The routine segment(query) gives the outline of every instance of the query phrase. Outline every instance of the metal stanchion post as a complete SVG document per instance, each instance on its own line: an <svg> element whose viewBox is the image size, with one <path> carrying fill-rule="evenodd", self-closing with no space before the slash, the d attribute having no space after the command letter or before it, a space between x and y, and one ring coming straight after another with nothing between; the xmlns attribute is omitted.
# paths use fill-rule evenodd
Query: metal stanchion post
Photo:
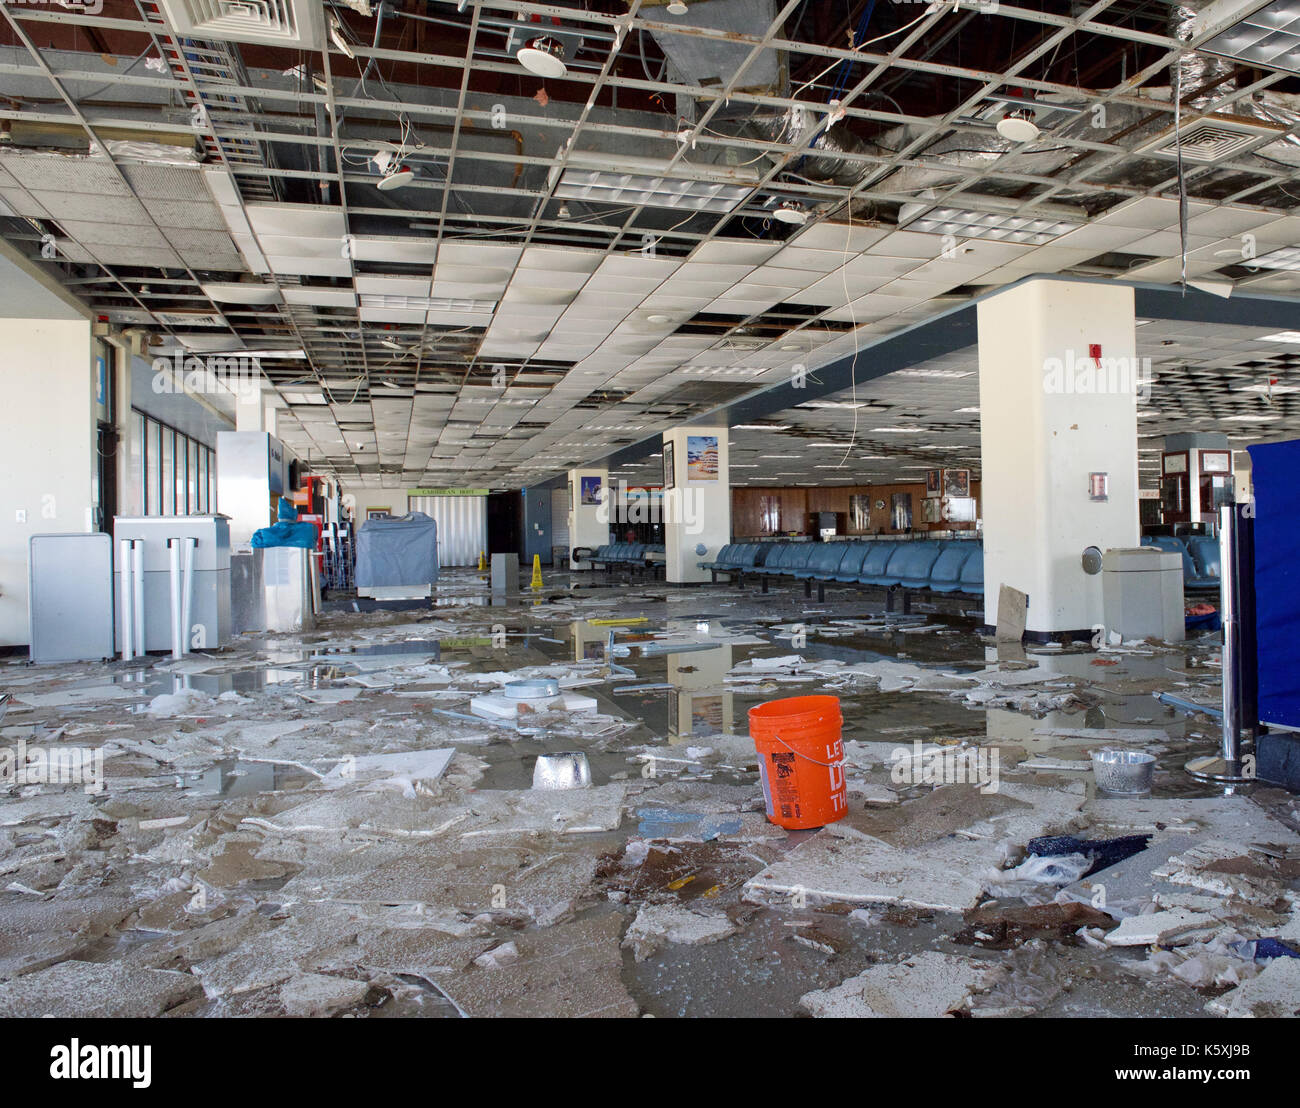
<svg viewBox="0 0 1300 1108"><path fill-rule="evenodd" d="M1241 581L1236 508L1232 504L1220 508L1220 613L1224 640L1222 654L1222 741L1219 755L1192 759L1184 767L1188 774L1199 780L1227 783L1242 783L1254 779L1245 773L1241 752L1242 707L1241 703L1242 635L1240 600Z"/></svg>

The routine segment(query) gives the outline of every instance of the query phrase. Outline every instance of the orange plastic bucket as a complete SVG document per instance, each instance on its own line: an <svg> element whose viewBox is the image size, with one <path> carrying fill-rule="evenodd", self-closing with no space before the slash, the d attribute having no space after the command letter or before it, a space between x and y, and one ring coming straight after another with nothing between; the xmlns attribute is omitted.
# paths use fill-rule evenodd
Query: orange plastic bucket
<svg viewBox="0 0 1300 1108"><path fill-rule="evenodd" d="M749 709L750 734L756 746L769 821L790 830L820 827L840 819L848 812L842 740L842 716L837 696L819 695L773 700Z"/></svg>

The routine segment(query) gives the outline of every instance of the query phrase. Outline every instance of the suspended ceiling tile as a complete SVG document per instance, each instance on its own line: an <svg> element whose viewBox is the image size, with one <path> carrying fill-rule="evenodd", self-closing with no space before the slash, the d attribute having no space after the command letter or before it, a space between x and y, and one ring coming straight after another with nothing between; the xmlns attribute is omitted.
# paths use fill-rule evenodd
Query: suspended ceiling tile
<svg viewBox="0 0 1300 1108"><path fill-rule="evenodd" d="M814 250L786 246L772 256L769 264L774 267L785 269L796 269L814 272L826 273L838 268L845 263L842 252L826 250ZM761 267L749 279L756 279L756 274L763 271Z"/></svg>
<svg viewBox="0 0 1300 1108"><path fill-rule="evenodd" d="M575 273L592 274L606 257L603 251L589 250L577 248L530 246L524 250L519 262L519 270L539 270L545 273Z"/></svg>
<svg viewBox="0 0 1300 1108"><path fill-rule="evenodd" d="M49 214L39 202L33 198L24 190L20 188L0 188L0 200L15 216L35 218L48 218Z"/></svg>
<svg viewBox="0 0 1300 1108"><path fill-rule="evenodd" d="M98 244L109 245L132 245L157 249L167 249L168 242L159 231L152 227L124 225L76 220L63 220L59 223L68 234L89 246Z"/></svg>
<svg viewBox="0 0 1300 1108"><path fill-rule="evenodd" d="M347 233L346 222L341 208L333 206L255 202L245 205L248 217L259 238L266 236L300 236L308 238L342 240Z"/></svg>
<svg viewBox="0 0 1300 1108"><path fill-rule="evenodd" d="M58 220L68 219L94 222L138 225L151 225L151 220L142 205L135 198L112 195L95 196L68 192L58 192L41 189L34 192L37 201L49 212L51 217Z"/></svg>
<svg viewBox="0 0 1300 1108"><path fill-rule="evenodd" d="M178 250L197 250L208 251L214 255L223 254L236 254L236 248L229 234L222 230L172 229L164 232L165 240Z"/></svg>
<svg viewBox="0 0 1300 1108"><path fill-rule="evenodd" d="M445 240L438 256L438 264L460 265L482 267L504 268L508 271L513 269L519 261L522 251L520 247L505 244L462 242L455 240Z"/></svg>
<svg viewBox="0 0 1300 1108"><path fill-rule="evenodd" d="M225 229L227 225L221 211L216 205L200 201L151 199L146 204L147 210L157 224L164 228L174 228L216 230Z"/></svg>
<svg viewBox="0 0 1300 1108"><path fill-rule="evenodd" d="M109 163L82 155L45 154L13 151L0 154L0 161L18 183L33 191L59 192L97 197L125 198L131 195L129 188Z"/></svg>
<svg viewBox="0 0 1300 1108"><path fill-rule="evenodd" d="M56 239L56 248L60 257L70 262L79 263L92 263L97 260L83 247L67 239Z"/></svg>
<svg viewBox="0 0 1300 1108"><path fill-rule="evenodd" d="M286 304L323 307L355 308L357 304L357 294L349 289L333 289L287 286L282 291Z"/></svg>
<svg viewBox="0 0 1300 1108"><path fill-rule="evenodd" d="M406 239L351 236L351 248L353 256L357 261L381 263L422 264L432 265L438 256L437 240L433 238L414 238Z"/></svg>
<svg viewBox="0 0 1300 1108"><path fill-rule="evenodd" d="M103 265L118 266L132 266L166 268L182 268L182 263L175 253L167 249L156 249L125 246L102 245L89 247L95 258Z"/></svg>
<svg viewBox="0 0 1300 1108"><path fill-rule="evenodd" d="M1295 245L1300 242L1300 216L1289 216L1261 225L1254 232L1260 245L1266 244L1273 246Z"/></svg>
<svg viewBox="0 0 1300 1108"><path fill-rule="evenodd" d="M681 265L679 259L650 257L638 253L623 255L607 256L596 272L598 277L611 275L663 280L669 278Z"/></svg>
<svg viewBox="0 0 1300 1108"><path fill-rule="evenodd" d="M427 312L413 309L372 308L362 307L359 310L359 319L364 322L378 322L416 324L424 324Z"/></svg>
<svg viewBox="0 0 1300 1108"><path fill-rule="evenodd" d="M776 242L770 243L724 240L716 239L699 246L689 258L692 263L702 263L754 266L766 262L782 245Z"/></svg>
<svg viewBox="0 0 1300 1108"><path fill-rule="evenodd" d="M1170 230L1154 233L1134 241L1128 248L1131 253L1153 255L1159 257L1173 257L1180 254L1181 246L1181 237L1178 231ZM1188 235L1188 249L1194 249L1206 246L1215 241L1214 236L1200 236Z"/></svg>
<svg viewBox="0 0 1300 1108"><path fill-rule="evenodd" d="M334 259L323 257L268 256L267 261L272 271L277 274L294 276L349 277L351 273L351 265L347 259Z"/></svg>
<svg viewBox="0 0 1300 1108"><path fill-rule="evenodd" d="M159 165L122 161L121 168L136 195L142 198L155 198L165 200L192 200L196 193L201 194L202 188L199 166Z"/></svg>
<svg viewBox="0 0 1300 1108"><path fill-rule="evenodd" d="M1198 235L1211 235L1222 236L1239 235L1274 221L1278 218L1274 214L1227 208L1221 208L1188 219L1188 232Z"/></svg>

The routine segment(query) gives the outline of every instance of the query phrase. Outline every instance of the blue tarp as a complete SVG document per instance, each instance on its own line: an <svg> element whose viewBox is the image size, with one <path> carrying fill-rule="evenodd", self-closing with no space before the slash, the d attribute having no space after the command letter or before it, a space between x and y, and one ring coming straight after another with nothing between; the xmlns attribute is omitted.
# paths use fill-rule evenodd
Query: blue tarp
<svg viewBox="0 0 1300 1108"><path fill-rule="evenodd" d="M310 522L281 522L254 532L250 545L255 548L280 547L299 547L313 550L317 543L317 533L315 525Z"/></svg>

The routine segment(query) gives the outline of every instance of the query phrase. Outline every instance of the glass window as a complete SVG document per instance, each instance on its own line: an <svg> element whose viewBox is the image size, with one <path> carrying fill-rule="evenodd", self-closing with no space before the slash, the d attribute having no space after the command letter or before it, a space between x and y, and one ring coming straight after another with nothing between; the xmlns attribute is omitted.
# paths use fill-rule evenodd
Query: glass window
<svg viewBox="0 0 1300 1108"><path fill-rule="evenodd" d="M162 487L161 469L162 457L162 426L155 421L146 419L146 489L147 493L145 515L158 515L162 513L161 491Z"/></svg>
<svg viewBox="0 0 1300 1108"><path fill-rule="evenodd" d="M175 515L175 433L171 428L163 427L162 432L162 466L160 476L160 483L162 495L160 515Z"/></svg>
<svg viewBox="0 0 1300 1108"><path fill-rule="evenodd" d="M200 444L197 447L198 464L197 469L197 494L198 498L197 511L201 514L207 514L209 510L208 505L208 449Z"/></svg>
<svg viewBox="0 0 1300 1108"><path fill-rule="evenodd" d="M191 515L200 512L199 497L199 465L198 461L199 445L194 439L187 439L188 464L187 469L187 510Z"/></svg>
<svg viewBox="0 0 1300 1108"><path fill-rule="evenodd" d="M145 417L140 413L132 411L129 423L130 435L128 446L128 476L129 486L134 492L134 504L129 502L123 505L123 514L130 515L143 513L145 502L144 440L145 432Z"/></svg>

